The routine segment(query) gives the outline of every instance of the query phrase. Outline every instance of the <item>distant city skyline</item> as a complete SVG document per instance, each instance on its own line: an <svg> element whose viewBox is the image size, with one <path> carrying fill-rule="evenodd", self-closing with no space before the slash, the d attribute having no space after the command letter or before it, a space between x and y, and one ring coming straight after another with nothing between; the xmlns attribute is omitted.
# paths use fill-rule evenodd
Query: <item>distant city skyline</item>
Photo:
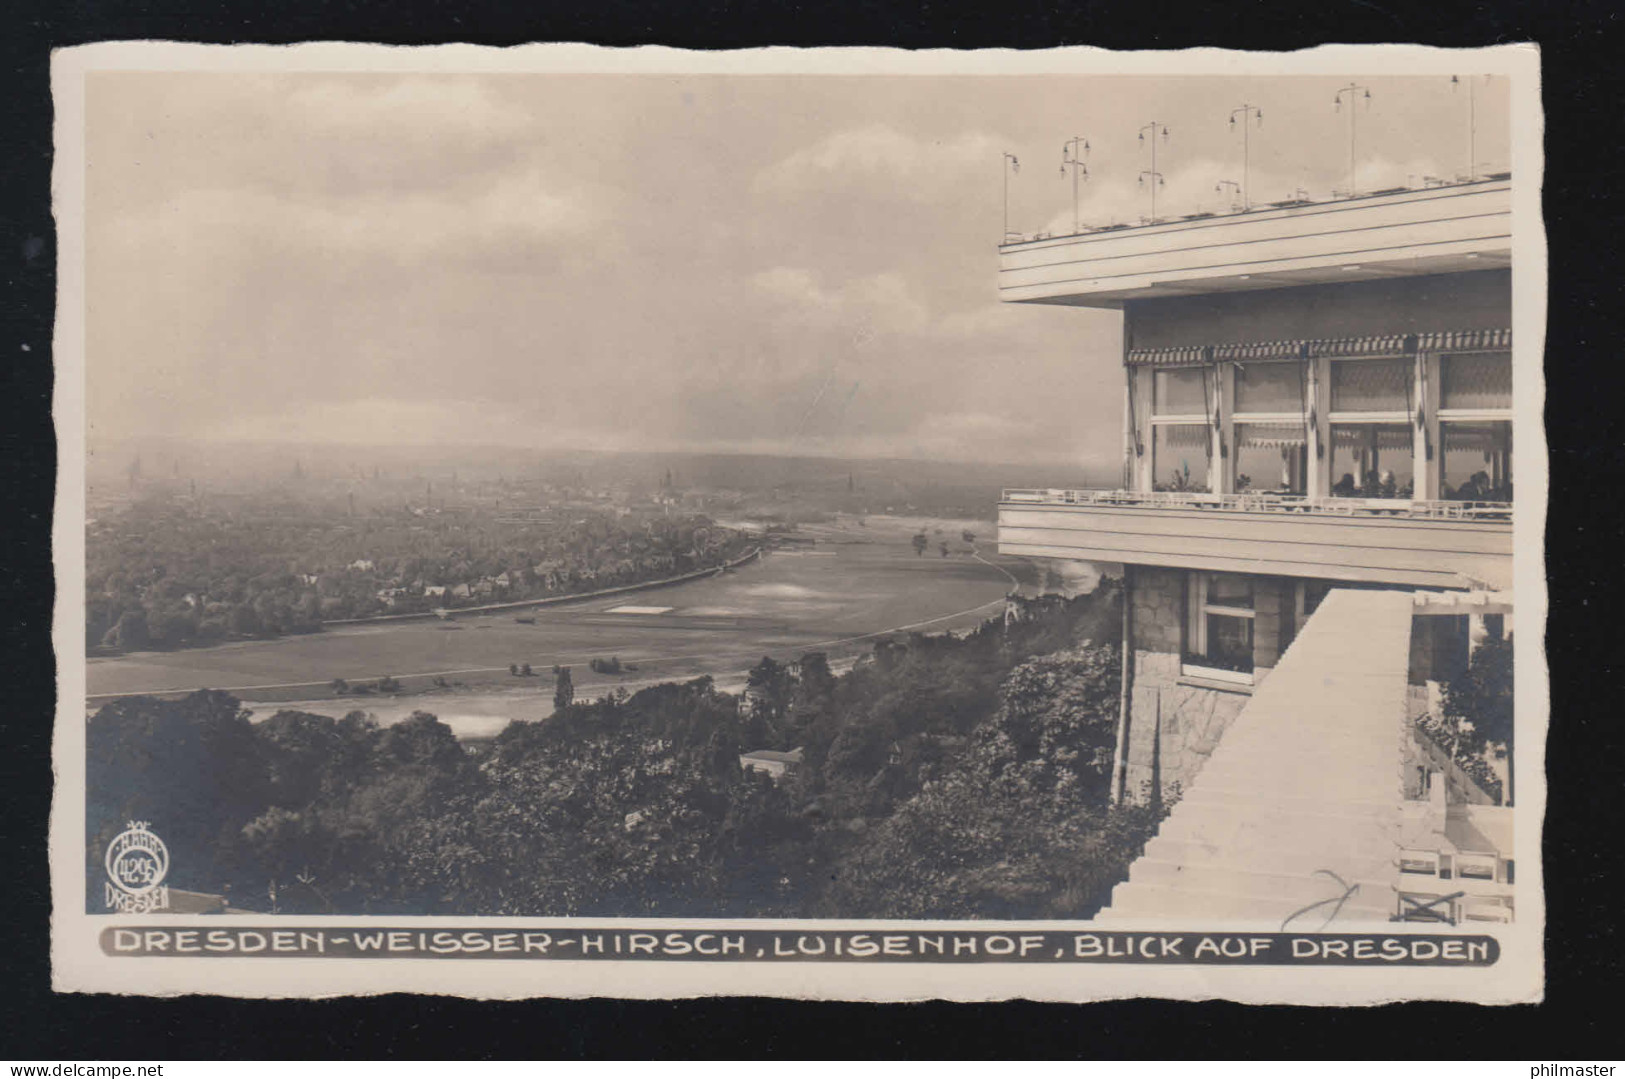
<svg viewBox="0 0 1625 1079"><path fill-rule="evenodd" d="M1352 82L1372 93L1357 103L1357 187L1367 190L1468 173L1468 89L1446 77L1272 77L381 75L106 73L90 77L87 104L88 419L90 437L532 447L1113 464L1121 441L1116 312L999 304L994 286L1007 152L1023 166L1008 178L1011 229L1070 233L1074 208L1061 145L1079 135L1091 143L1077 214L1085 224L1133 223L1149 211L1137 130L1154 120L1170 128L1159 154L1158 216L1229 209L1220 181L1242 181L1241 136L1225 122L1244 103L1264 112L1251 137L1250 197L1257 204L1305 191L1319 199L1348 184L1348 113L1333 110L1335 91ZM1475 89L1477 170L1505 170L1509 138L1506 81L1478 78Z"/></svg>

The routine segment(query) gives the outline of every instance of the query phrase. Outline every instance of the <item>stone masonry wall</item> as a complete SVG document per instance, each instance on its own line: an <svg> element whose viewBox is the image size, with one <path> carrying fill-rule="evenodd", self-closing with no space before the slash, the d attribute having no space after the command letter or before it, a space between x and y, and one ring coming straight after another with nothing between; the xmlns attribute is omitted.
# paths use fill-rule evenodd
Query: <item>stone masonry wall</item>
<svg viewBox="0 0 1625 1079"><path fill-rule="evenodd" d="M1189 785L1218 744L1220 736L1250 699L1249 695L1181 683L1185 575L1181 572L1149 567L1133 567L1128 600L1132 604L1134 676L1126 731L1124 800L1134 802L1148 802L1154 791L1167 800Z"/></svg>

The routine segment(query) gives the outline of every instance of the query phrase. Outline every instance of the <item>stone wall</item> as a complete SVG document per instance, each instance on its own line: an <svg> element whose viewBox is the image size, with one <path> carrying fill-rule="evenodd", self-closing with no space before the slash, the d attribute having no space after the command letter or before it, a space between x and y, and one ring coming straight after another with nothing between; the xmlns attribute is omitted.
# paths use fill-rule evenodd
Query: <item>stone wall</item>
<svg viewBox="0 0 1625 1079"><path fill-rule="evenodd" d="M1187 683L1181 679L1185 577L1181 571L1135 566L1131 572L1129 601L1133 604L1133 683L1126 729L1124 800L1143 803L1156 794L1167 800L1189 785L1218 744L1220 737L1250 698L1246 693L1217 690Z"/></svg>

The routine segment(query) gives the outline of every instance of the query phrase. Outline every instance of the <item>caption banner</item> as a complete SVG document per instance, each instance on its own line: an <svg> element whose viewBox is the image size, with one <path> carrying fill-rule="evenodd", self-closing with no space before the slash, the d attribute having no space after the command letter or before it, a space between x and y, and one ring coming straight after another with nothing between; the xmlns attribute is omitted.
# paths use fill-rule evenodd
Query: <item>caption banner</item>
<svg viewBox="0 0 1625 1079"><path fill-rule="evenodd" d="M392 928L239 926L203 929L113 925L100 933L102 951L115 957L257 957L366 959L693 960L787 962L983 962L1274 965L1340 965L1489 966L1499 959L1499 941L1484 935L1427 934L1126 932L879 931L734 929L630 930L623 928Z"/></svg>

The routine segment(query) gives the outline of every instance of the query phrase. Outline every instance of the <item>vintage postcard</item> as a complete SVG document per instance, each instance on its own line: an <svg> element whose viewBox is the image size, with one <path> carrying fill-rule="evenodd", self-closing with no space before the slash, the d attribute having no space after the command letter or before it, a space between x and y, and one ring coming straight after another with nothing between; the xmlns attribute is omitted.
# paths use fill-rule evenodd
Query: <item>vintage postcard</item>
<svg viewBox="0 0 1625 1079"><path fill-rule="evenodd" d="M302 997L403 991L487 997L760 995L867 1000L1155 997L1320 1004L1541 999L1546 455L1541 419L1545 279L1538 51L1339 46L1290 54L835 50L178 46L136 42L66 49L53 62L59 240L56 787L52 833L54 982L61 991Z"/></svg>

